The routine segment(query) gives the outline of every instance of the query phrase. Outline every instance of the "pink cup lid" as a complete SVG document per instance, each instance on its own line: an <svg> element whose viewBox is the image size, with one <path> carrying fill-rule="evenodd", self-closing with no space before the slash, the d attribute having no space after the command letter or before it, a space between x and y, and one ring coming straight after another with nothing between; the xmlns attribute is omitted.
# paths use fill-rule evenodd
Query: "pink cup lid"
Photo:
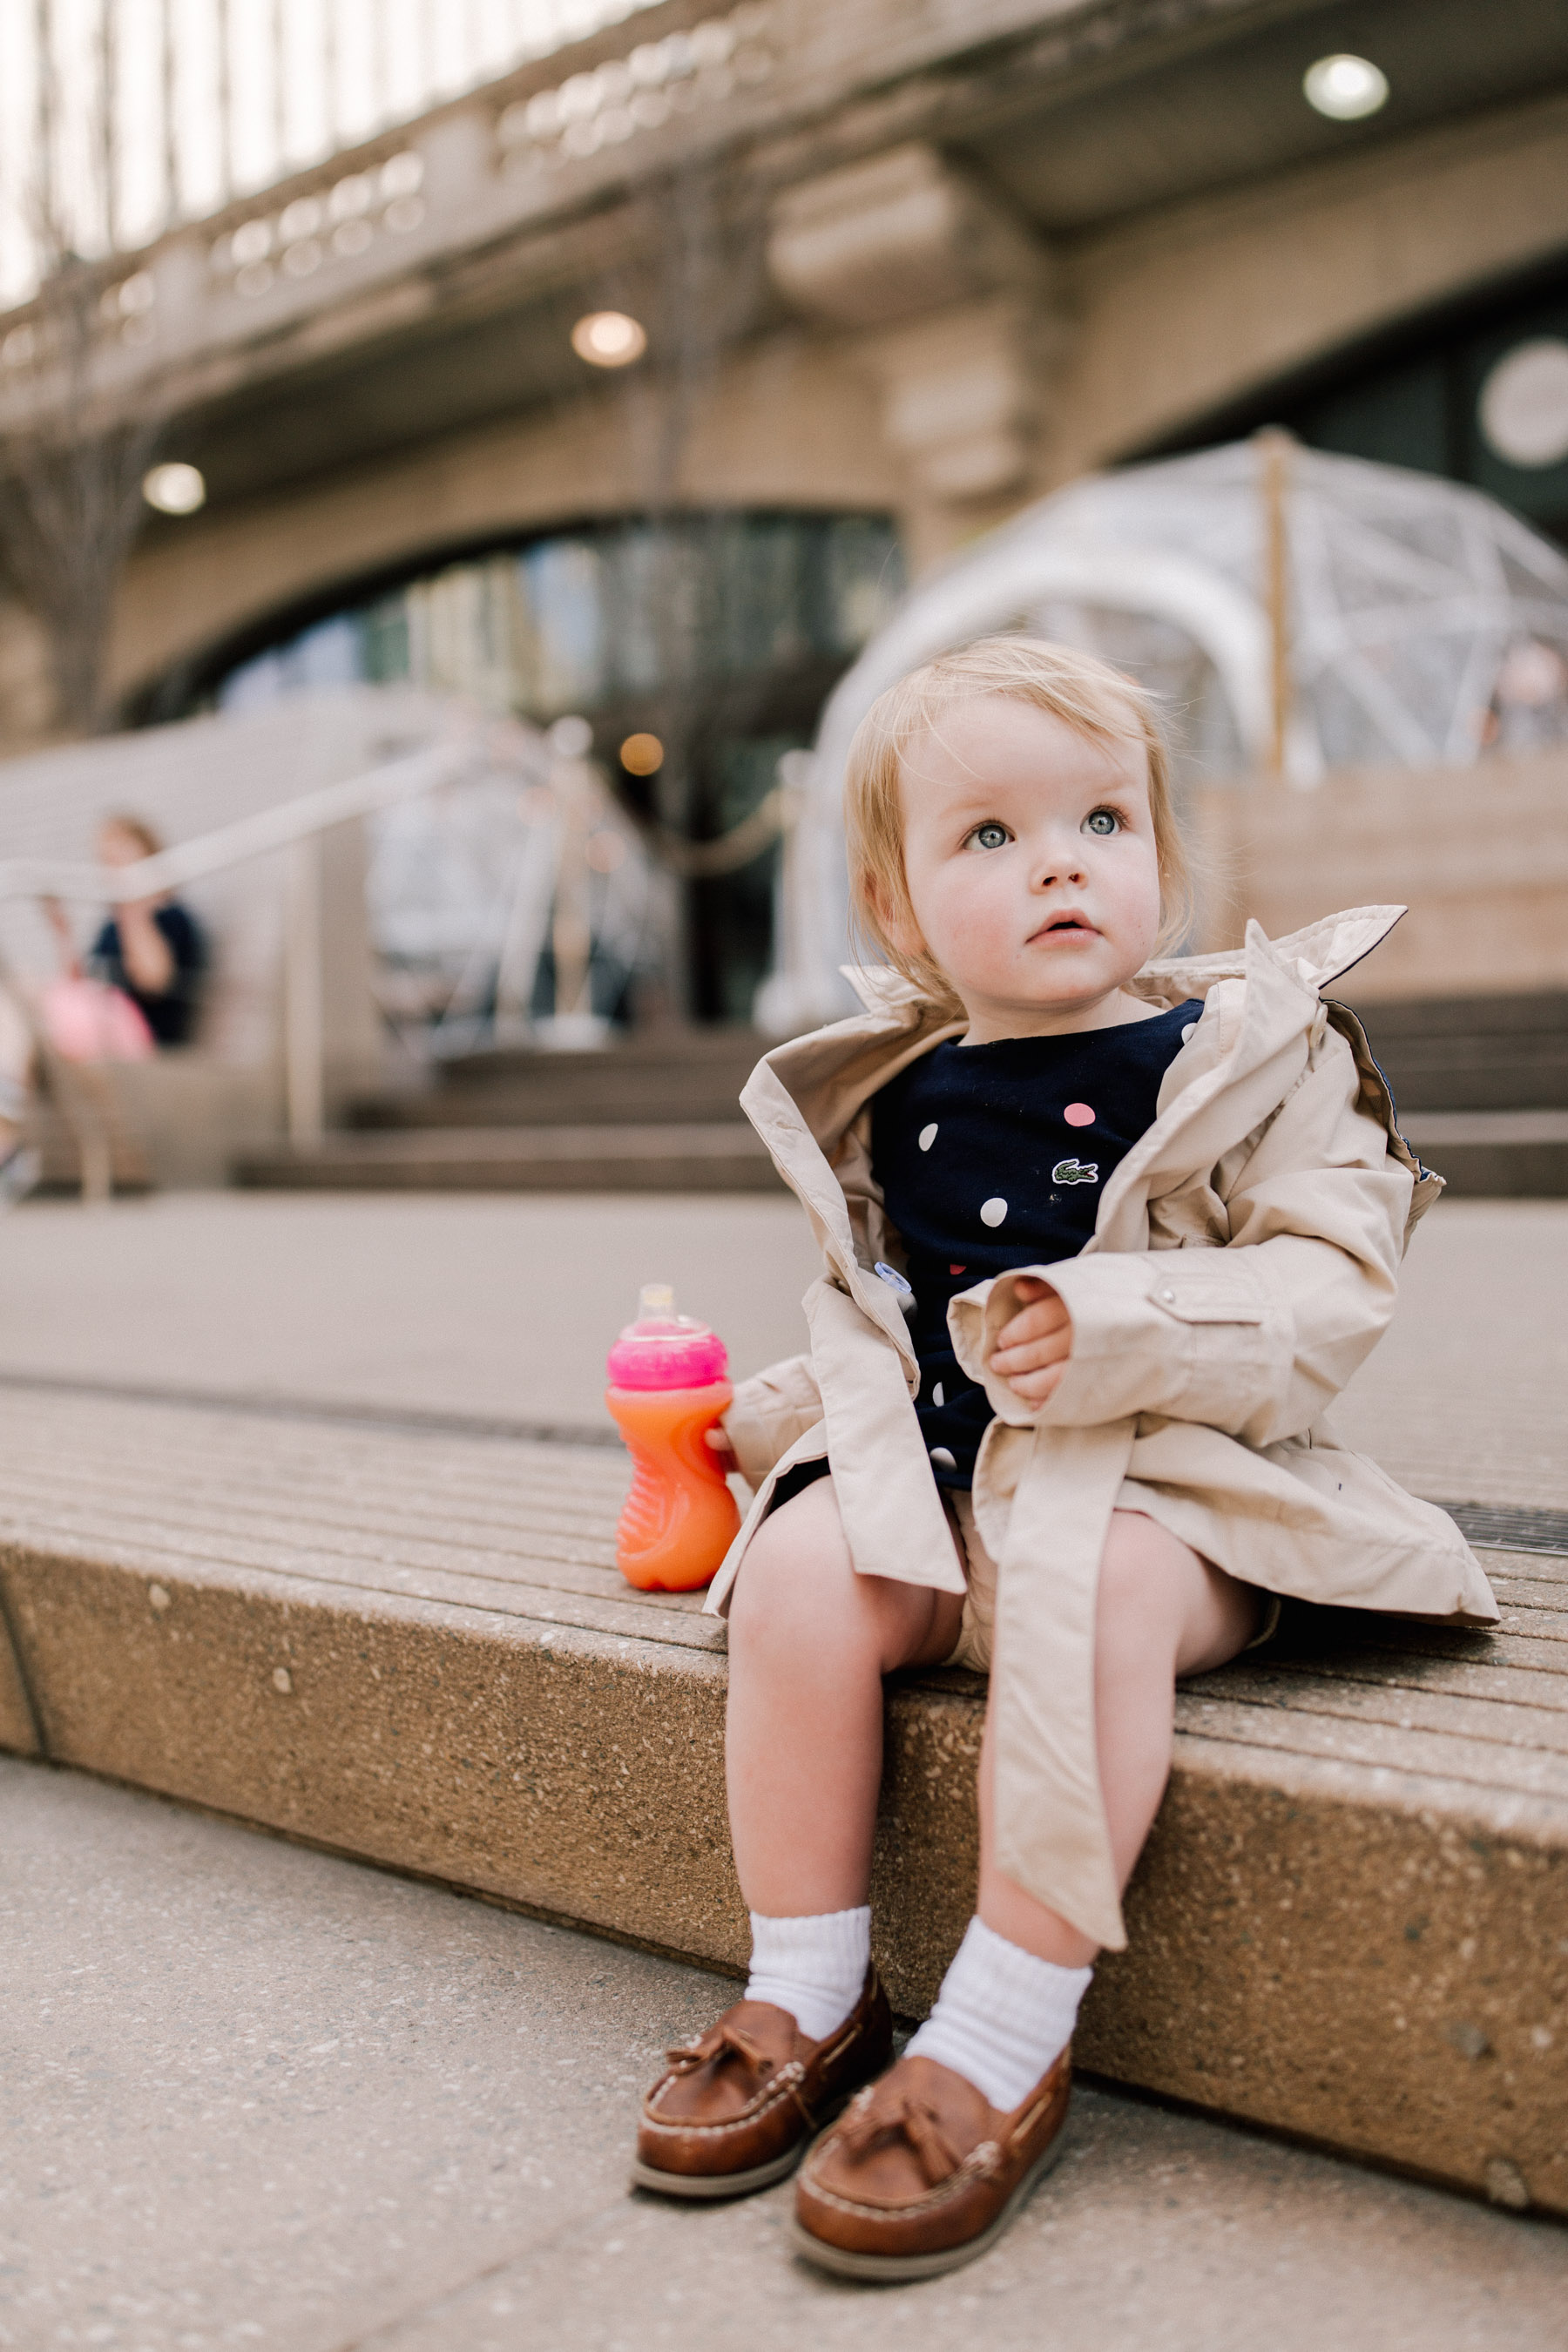
<svg viewBox="0 0 1568 2352"><path fill-rule="evenodd" d="M673 1292L668 1285L646 1285L641 1291L638 1319L624 1328L606 1359L610 1383L629 1390L658 1391L705 1386L725 1379L728 1370L727 1351L721 1339L703 1324L675 1313Z"/></svg>

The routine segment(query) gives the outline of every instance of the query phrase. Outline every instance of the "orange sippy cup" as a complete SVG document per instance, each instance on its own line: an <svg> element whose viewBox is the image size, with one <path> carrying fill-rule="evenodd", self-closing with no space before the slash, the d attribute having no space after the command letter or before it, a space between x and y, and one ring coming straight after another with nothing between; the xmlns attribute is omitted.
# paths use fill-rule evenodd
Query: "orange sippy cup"
<svg viewBox="0 0 1568 2352"><path fill-rule="evenodd" d="M715 1454L705 1440L732 1399L725 1345L706 1326L675 1313L671 1286L654 1283L642 1287L637 1320L624 1328L609 1354L606 1401L633 1456L637 1474L617 1527L616 1562L627 1580L640 1589L673 1591L700 1589L711 1581L740 1527L739 1512Z"/></svg>

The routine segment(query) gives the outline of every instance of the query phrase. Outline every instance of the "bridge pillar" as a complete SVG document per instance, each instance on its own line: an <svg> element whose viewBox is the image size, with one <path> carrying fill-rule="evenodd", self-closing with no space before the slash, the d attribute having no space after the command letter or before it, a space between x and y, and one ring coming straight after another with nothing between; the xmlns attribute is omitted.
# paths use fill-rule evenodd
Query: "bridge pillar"
<svg viewBox="0 0 1568 2352"><path fill-rule="evenodd" d="M905 526L917 567L1016 502L1029 486L1068 331L1051 254L1027 226L995 197L922 142L911 142L874 160L828 173L790 191L775 207L768 246L769 268L778 289L808 319L851 332L847 356L878 386L886 440L905 468L911 493Z"/></svg>

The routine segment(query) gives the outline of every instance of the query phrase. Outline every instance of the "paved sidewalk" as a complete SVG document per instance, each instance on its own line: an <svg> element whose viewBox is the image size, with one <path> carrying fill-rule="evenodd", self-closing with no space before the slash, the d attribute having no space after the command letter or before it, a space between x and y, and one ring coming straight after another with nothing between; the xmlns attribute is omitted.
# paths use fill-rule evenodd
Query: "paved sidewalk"
<svg viewBox="0 0 1568 2352"><path fill-rule="evenodd" d="M728 1340L738 1376L805 1345L799 1300L816 1266L804 1216L787 1199L261 1197L217 1193L167 1196L89 1212L71 1203L30 1203L0 1224L0 1378L26 1376L602 1428L603 1353L647 1278L673 1279L681 1306L713 1321ZM1409 1255L1396 1321L1335 1412L1342 1428L1414 1489L1436 1499L1568 1508L1568 1202L1446 1202L1423 1223Z"/></svg>
<svg viewBox="0 0 1568 2352"><path fill-rule="evenodd" d="M791 2262L781 2242L788 2189L715 2212L669 2209L624 2189L628 2120L664 2041L699 2030L728 1990L718 1979L284 1843L70 1773L0 1760L0 2344L6 2351L210 2352L270 2345L284 2352L942 2352L983 2335L989 2352L1561 2352L1568 2298L1568 2231L1100 2091L1080 2094L1068 2157L994 2256L948 2281L882 2294L825 2283Z"/></svg>

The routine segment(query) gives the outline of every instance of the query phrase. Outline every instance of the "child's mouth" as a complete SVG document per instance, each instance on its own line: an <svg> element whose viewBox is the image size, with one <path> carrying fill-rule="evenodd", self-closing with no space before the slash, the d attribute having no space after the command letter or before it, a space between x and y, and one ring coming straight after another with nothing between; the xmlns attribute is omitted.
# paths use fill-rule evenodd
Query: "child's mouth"
<svg viewBox="0 0 1568 2352"><path fill-rule="evenodd" d="M1031 937L1030 943L1051 937L1075 938L1087 940L1097 936L1094 927L1084 919L1075 915L1068 914L1055 918L1040 927Z"/></svg>

